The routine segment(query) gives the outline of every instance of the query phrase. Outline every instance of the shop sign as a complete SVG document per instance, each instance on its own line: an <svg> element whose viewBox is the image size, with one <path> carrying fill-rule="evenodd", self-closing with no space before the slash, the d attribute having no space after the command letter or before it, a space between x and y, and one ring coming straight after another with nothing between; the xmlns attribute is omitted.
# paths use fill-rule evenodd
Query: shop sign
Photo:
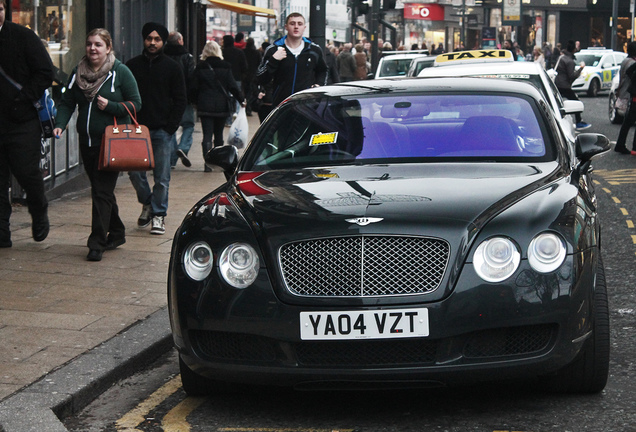
<svg viewBox="0 0 636 432"><path fill-rule="evenodd" d="M444 21L444 7L440 5L436 4L426 4L406 3L404 6L404 18L407 19L426 20L433 21Z"/></svg>
<svg viewBox="0 0 636 432"><path fill-rule="evenodd" d="M521 25L521 0L503 0L503 14L502 25Z"/></svg>

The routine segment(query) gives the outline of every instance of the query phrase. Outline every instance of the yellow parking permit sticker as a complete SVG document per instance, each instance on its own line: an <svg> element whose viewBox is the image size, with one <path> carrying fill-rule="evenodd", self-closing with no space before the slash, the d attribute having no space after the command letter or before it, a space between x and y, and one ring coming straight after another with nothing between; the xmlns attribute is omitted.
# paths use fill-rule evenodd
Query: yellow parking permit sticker
<svg viewBox="0 0 636 432"><path fill-rule="evenodd" d="M507 50L472 50L470 51L463 51L441 54L436 57L434 64L436 66L452 62L454 64L460 63L489 62L514 61L511 51Z"/></svg>
<svg viewBox="0 0 636 432"><path fill-rule="evenodd" d="M329 133L320 133L312 135L310 141L309 145L312 146L331 144L335 144L337 142L338 132L333 132Z"/></svg>

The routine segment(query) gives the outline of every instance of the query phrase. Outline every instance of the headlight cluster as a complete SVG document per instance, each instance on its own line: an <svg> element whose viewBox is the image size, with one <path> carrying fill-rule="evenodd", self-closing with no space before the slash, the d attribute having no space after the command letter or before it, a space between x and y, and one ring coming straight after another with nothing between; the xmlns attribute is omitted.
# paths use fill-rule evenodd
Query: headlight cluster
<svg viewBox="0 0 636 432"><path fill-rule="evenodd" d="M196 242L187 247L183 256L184 268L189 277L197 281L204 280L211 272L213 265L213 255L211 249L207 243L203 242Z"/></svg>
<svg viewBox="0 0 636 432"><path fill-rule="evenodd" d="M475 270L482 279L489 282L500 282L511 276L518 268L520 261L520 252L518 247L511 239L504 237L494 237L482 242L476 249L473 260ZM554 233L544 232L534 237L528 248L528 262L533 269L540 273L549 273L559 268L566 256L566 244L560 236Z"/></svg>
<svg viewBox="0 0 636 432"><path fill-rule="evenodd" d="M227 246L221 253L219 257L219 270L221 275L226 282L232 286L238 288L246 288L254 282L258 274L260 263L258 255L255 249L247 243L234 243ZM214 265L214 259L212 251L209 245L204 242L195 242L187 247L183 256L183 263L186 274L192 279L196 281L201 281L209 276Z"/></svg>

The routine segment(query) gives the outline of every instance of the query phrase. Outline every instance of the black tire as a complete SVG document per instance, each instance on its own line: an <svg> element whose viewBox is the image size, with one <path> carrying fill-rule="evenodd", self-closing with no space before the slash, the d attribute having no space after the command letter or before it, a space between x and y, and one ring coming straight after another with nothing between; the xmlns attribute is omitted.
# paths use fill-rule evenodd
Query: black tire
<svg viewBox="0 0 636 432"><path fill-rule="evenodd" d="M548 388L553 391L561 393L599 393L605 388L609 373L610 351L610 324L607 291L603 263L599 255L594 299L593 334L586 342L584 347L574 361L557 372L556 376L547 377Z"/></svg>
<svg viewBox="0 0 636 432"><path fill-rule="evenodd" d="M600 83L598 79L592 79L589 86L587 94L591 97L596 97L600 91Z"/></svg>
<svg viewBox="0 0 636 432"><path fill-rule="evenodd" d="M623 116L619 114L615 107L616 100L616 96L614 93L610 93L609 97L608 108L609 119L612 124L621 124L623 121Z"/></svg>
<svg viewBox="0 0 636 432"><path fill-rule="evenodd" d="M204 396L214 394L226 393L230 392L229 384L204 377L191 370L182 359L179 355L179 363L182 385L183 389L188 396Z"/></svg>

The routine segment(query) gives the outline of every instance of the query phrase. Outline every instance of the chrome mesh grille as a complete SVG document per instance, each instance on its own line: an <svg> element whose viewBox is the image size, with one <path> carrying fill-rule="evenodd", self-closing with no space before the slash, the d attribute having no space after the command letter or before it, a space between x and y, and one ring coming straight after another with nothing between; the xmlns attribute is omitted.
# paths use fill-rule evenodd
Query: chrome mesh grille
<svg viewBox="0 0 636 432"><path fill-rule="evenodd" d="M378 236L359 236L353 237L325 238L291 243L283 246L279 253L282 274L287 288L293 294L303 296L336 297L359 297L414 294L425 293L435 290L441 282L447 265L450 249L448 243L439 239L416 237Z"/></svg>

